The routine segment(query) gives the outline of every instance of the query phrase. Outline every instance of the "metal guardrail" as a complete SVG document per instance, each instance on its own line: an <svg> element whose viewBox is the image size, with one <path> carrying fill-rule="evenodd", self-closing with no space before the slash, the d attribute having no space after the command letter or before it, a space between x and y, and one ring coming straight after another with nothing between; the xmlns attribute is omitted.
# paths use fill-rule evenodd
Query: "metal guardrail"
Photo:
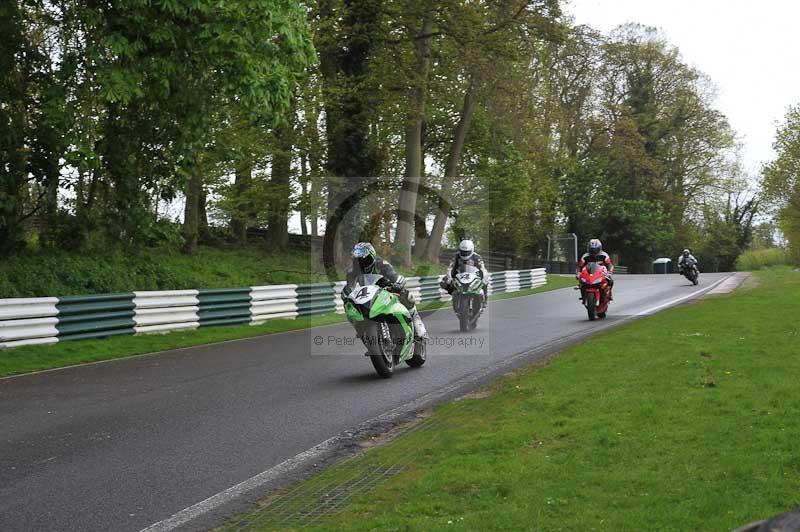
<svg viewBox="0 0 800 532"><path fill-rule="evenodd" d="M59 341L184 330L208 326L262 323L270 319L317 315L343 311L340 295L345 282L302 285L287 284L228 289L149 291L84 296L0 299L0 349L25 345L54 343ZM493 272L490 276L489 293L513 292L546 284L545 268ZM450 296L438 286L442 276L407 277L407 287L419 301L450 301Z"/></svg>
<svg viewBox="0 0 800 532"><path fill-rule="evenodd" d="M65 297L59 298L56 307L58 311L56 327L58 331L58 338L62 340L99 338L118 335L134 334L136 324L134 319L135 313L134 292L124 293Z"/></svg>

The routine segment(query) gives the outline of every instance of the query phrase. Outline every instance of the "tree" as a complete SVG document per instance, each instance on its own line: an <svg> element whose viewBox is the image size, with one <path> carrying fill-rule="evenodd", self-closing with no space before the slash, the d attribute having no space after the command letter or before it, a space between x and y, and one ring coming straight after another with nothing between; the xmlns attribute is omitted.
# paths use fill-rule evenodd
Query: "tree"
<svg viewBox="0 0 800 532"><path fill-rule="evenodd" d="M764 167L762 173L762 182L765 198L772 210L777 215L778 225L786 238L791 252L795 260L800 261L800 177L800 118L800 106L793 106L788 109L783 122L778 126L773 147L778 156Z"/></svg>
<svg viewBox="0 0 800 532"><path fill-rule="evenodd" d="M373 55L382 41L383 2L378 0L360 2L353 0L320 0L317 5L317 24L315 41L320 54L320 71L324 88L325 114L325 135L327 142L327 154L325 169L329 175L328 190L328 219L335 218L342 221L341 230L331 242L334 248L326 251L335 260L358 239L360 215L357 208L349 213L342 210L347 200L354 195L358 196L370 177L380 174L380 159L370 127L374 120L375 101L377 93L372 74Z"/></svg>
<svg viewBox="0 0 800 532"><path fill-rule="evenodd" d="M69 110L63 106L65 86L70 75L67 58L55 65L51 60L51 51L59 45L63 34L53 34L48 30L56 15L49 12L45 2L33 0L5 2L0 6L0 30L3 36L0 49L0 158L0 254L12 254L21 250L24 245L25 222L35 215L45 214L52 218L56 215L61 158L66 148L64 141L69 124Z"/></svg>

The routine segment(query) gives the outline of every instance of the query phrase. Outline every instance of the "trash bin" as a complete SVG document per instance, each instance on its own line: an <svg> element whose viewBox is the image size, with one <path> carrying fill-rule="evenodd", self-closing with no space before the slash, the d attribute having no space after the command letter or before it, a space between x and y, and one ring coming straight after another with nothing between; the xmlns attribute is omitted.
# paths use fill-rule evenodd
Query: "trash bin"
<svg viewBox="0 0 800 532"><path fill-rule="evenodd" d="M653 272L657 274L666 274L673 273L673 264L671 258L659 258L652 262L653 268Z"/></svg>

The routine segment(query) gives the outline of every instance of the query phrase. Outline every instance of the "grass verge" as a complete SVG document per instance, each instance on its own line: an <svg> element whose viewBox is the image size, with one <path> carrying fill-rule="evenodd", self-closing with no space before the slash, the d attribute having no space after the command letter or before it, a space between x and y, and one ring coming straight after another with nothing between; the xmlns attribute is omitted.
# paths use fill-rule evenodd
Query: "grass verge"
<svg viewBox="0 0 800 532"><path fill-rule="evenodd" d="M236 518L225 529L268 530L302 528L327 530L728 530L800 505L800 402L798 342L800 331L800 273L780 268L758 272L759 289L744 290L666 311L592 338L542 365L508 376L480 394L441 405L415 429L271 497L258 509Z"/></svg>
<svg viewBox="0 0 800 532"><path fill-rule="evenodd" d="M0 376L119 358L174 349L271 334L342 322L346 319L341 314L327 314L308 318L271 320L263 324L205 328L161 334L130 336L120 336L103 339L62 342L50 345L29 346L0 350ZM548 284L542 287L493 296L491 300L525 296L574 285L574 280L557 276L548 276ZM433 310L449 304L440 302L430 302L420 305L421 310Z"/></svg>

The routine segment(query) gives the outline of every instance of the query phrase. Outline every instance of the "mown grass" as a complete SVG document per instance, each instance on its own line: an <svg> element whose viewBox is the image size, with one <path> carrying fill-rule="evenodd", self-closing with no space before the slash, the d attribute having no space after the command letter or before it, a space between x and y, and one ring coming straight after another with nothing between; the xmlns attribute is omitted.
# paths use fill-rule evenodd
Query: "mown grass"
<svg viewBox="0 0 800 532"><path fill-rule="evenodd" d="M311 530L730 530L748 522L776 514L800 505L800 357L796 356L800 333L800 273L782 268L757 272L758 287L663 312L596 337L557 356L548 364L530 368L493 385L489 395L447 403L435 409L424 430L413 431L321 474L306 482L331 485L351 477L360 462L406 464L402 472L368 493L354 496L344 509L310 525ZM280 519L265 506L234 521L231 529L247 522L253 530L289 529L299 522ZM302 484L290 488L303 497Z"/></svg>
<svg viewBox="0 0 800 532"><path fill-rule="evenodd" d="M132 336L117 336L104 339L58 342L50 345L24 346L11 349L0 349L0 376L61 367L77 364L127 357L142 354L207 344L223 341L254 337L346 321L343 315L331 313L325 315L295 319L275 319L260 325L222 326L167 333ZM512 297L520 297L574 285L574 280L556 276L548 276L548 284L542 287L493 296L492 300ZM419 304L420 311L433 310L450 304L441 302L428 302Z"/></svg>
<svg viewBox="0 0 800 532"><path fill-rule="evenodd" d="M772 248L745 252L738 257L736 261L735 267L737 271L753 271L775 266L791 264L791 259L787 250L783 248Z"/></svg>

